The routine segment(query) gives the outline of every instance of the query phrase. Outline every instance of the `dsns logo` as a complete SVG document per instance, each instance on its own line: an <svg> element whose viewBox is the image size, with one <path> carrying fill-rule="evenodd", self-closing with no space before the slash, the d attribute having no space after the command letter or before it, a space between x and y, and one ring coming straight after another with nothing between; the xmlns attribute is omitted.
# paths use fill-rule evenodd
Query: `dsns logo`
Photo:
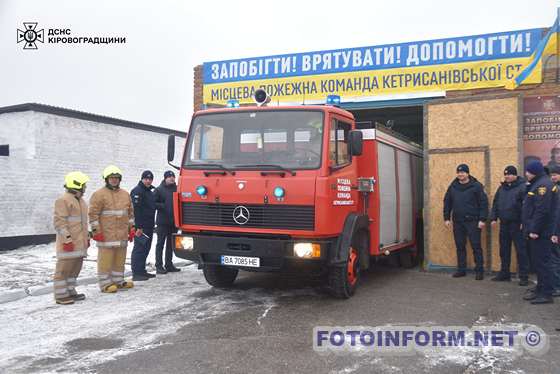
<svg viewBox="0 0 560 374"><path fill-rule="evenodd" d="M24 30L17 29L17 43L25 42L23 49L37 49L36 41L43 43L44 41L44 29L36 30L38 22L23 22Z"/></svg>

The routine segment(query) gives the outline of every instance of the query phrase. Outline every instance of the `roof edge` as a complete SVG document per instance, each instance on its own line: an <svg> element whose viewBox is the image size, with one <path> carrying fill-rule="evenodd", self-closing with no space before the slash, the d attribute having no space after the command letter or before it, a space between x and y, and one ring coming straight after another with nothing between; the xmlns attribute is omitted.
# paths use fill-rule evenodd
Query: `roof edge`
<svg viewBox="0 0 560 374"><path fill-rule="evenodd" d="M10 106L0 107L0 114L9 113L32 111L68 117L78 119L109 124L124 127L159 133L176 135L186 137L186 132L162 127L115 118L86 112L43 104L35 103L24 103Z"/></svg>

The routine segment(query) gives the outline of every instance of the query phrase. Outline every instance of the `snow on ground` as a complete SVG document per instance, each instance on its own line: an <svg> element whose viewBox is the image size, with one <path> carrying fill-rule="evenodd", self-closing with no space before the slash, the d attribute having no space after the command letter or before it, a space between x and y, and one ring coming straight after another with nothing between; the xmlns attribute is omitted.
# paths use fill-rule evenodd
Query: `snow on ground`
<svg viewBox="0 0 560 374"><path fill-rule="evenodd" d="M52 294L29 297L0 305L0 372L37 371L41 372L86 370L90 367L126 354L162 344L161 338L189 324L250 308L259 308L255 323L260 326L271 310L281 306L280 297L317 294L312 288L274 291L257 289L224 291L211 288L205 281L201 271L192 265L182 267L182 272L158 276L155 280L137 282L135 288L113 294L100 294L96 284L78 287L78 291L86 294L87 299L70 306L59 306L54 303ZM0 260L3 270L0 274L0 292L26 287L41 285L50 282L55 263L53 243L0 253ZM476 349L468 347L444 349L422 351L422 369L431 371L450 363L467 366L466 373L486 372L491 373L502 372L516 357L512 349ZM344 369L340 373L350 373L372 366L396 369L391 358L360 356L354 366ZM94 276L96 272L96 248L91 248L80 277ZM510 325L508 316L499 316L492 318L481 316L475 325ZM156 252L152 249L148 261L148 270L152 271ZM435 322L422 322L421 325L435 325ZM130 257L126 266L129 271Z"/></svg>
<svg viewBox="0 0 560 374"><path fill-rule="evenodd" d="M190 322L214 317L229 311L234 311L241 305L227 301L227 295L203 299L195 296L196 292L211 290L196 266L182 266L182 272L163 275L146 282L137 282L134 289L121 291L116 294L101 294L95 283L78 287L78 291L86 294L86 300L70 306L58 306L54 302L52 293L46 295L30 297L0 305L0 369L20 370L39 369L43 372L52 364L57 369L75 369L76 362L80 362L84 367L111 359L120 355L146 348L158 342L158 337L171 333ZM0 262L3 270L0 274L0 293L17 289L51 284L56 259L54 243L28 247L10 251L0 252ZM97 248L91 247L79 278L94 277L96 273ZM154 243L147 261L147 271L154 271L155 257ZM253 302L249 299L243 304L246 308L263 302L267 306L274 305L265 297ZM130 270L131 243L127 253L126 270ZM100 348L113 347L109 349L95 350L96 343ZM70 360L62 360L69 356L75 356ZM186 261L175 258L175 263ZM218 295L222 291L214 290Z"/></svg>
<svg viewBox="0 0 560 374"><path fill-rule="evenodd" d="M520 356L526 353L521 346L510 347L506 346L500 347L476 347L472 346L434 347L428 346L417 352L411 352L412 358L421 357L419 368L424 372L437 372L439 368L446 367L451 364L466 368L462 373L473 374L481 372L491 374L503 373L514 374L521 374L522 370L510 370L506 368ZM384 355L372 356L368 349L363 347L358 347L349 353L359 356L358 362L352 366L339 371L333 371L333 374L340 374L351 373L372 366L384 369L380 372L404 372L397 367L391 367L390 363L396 358L407 356L394 355L389 352ZM522 331L530 325L519 323L512 323L507 315L503 315L496 318L489 318L485 316L480 316L473 326L469 326L470 330L482 329L492 326L492 330ZM376 327L381 330L390 330L402 328L410 324L394 323ZM434 322L418 322L416 326L434 327L438 325ZM472 332L465 335L466 342L475 340Z"/></svg>
<svg viewBox="0 0 560 374"><path fill-rule="evenodd" d="M2 271L0 274L0 292L51 283L56 261L55 252L55 243L33 246L7 251L0 251L0 262L2 265ZM97 247L93 245L88 250L88 256L84 261L83 267L79 278L88 277L92 277L96 275L97 257ZM155 271L155 243L152 244L152 248L147 260L147 267L148 271ZM130 255L133 247L133 243L129 243L126 264L126 270L130 270ZM158 236L154 235L154 242ZM178 261L181 259L174 259Z"/></svg>
<svg viewBox="0 0 560 374"><path fill-rule="evenodd" d="M113 294L101 294L95 284L78 289L87 295L87 299L70 306L56 306L51 295L36 296L0 305L0 371L9 369L10 372L39 370L43 372L51 370L71 371L86 368L131 352L142 350L161 344L160 337L174 332L188 324L244 309L256 307L265 310L273 305L273 297L259 290L249 292L241 290L224 291L213 289L207 285L200 271L194 266L185 266L180 273L168 274L146 282L137 282L135 288ZM213 297L203 297L211 292ZM239 297L238 293L243 293L243 297Z"/></svg>

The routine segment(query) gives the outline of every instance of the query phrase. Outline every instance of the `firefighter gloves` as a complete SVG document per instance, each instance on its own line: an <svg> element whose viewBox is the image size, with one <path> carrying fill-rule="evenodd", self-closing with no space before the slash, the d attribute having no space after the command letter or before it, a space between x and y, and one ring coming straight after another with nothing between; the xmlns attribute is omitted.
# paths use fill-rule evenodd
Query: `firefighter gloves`
<svg viewBox="0 0 560 374"><path fill-rule="evenodd" d="M106 240L105 239L102 233L97 233L95 234L94 234L92 238L94 238L92 239L98 242L102 242Z"/></svg>
<svg viewBox="0 0 560 374"><path fill-rule="evenodd" d="M131 227L128 237L128 241L131 242L133 241L135 236L136 236L136 231L134 227L132 229Z"/></svg>
<svg viewBox="0 0 560 374"><path fill-rule="evenodd" d="M74 251L74 244L71 242L67 243L64 243L63 246L63 250L66 252L70 252Z"/></svg>

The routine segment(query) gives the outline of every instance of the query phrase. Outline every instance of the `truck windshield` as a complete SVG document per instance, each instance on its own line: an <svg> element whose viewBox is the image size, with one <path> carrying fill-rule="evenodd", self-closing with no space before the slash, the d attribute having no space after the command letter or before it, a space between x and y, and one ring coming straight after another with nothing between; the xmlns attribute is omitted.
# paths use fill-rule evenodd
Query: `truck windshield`
<svg viewBox="0 0 560 374"><path fill-rule="evenodd" d="M317 169L321 163L321 157L323 126L323 113L319 111L291 110L272 110L270 111L240 111L228 113L220 113L200 115L194 119L189 136L189 140L183 167L190 168L240 169L269 168L292 170L297 169Z"/></svg>

